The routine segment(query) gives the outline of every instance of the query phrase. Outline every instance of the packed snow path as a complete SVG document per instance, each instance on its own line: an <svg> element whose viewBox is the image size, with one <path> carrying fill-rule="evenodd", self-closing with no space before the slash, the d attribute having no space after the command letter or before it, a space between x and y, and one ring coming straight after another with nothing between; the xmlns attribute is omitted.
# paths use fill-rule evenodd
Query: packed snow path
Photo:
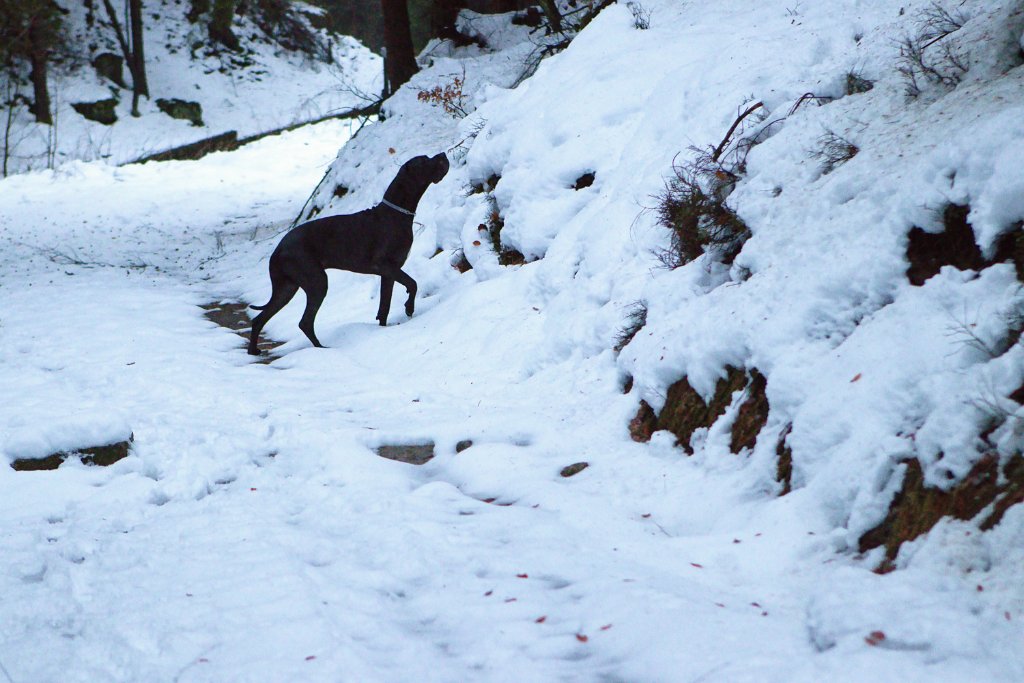
<svg viewBox="0 0 1024 683"><path fill-rule="evenodd" d="M970 585L910 570L880 578L848 555L836 555L826 529L809 526L799 492L778 501L745 487L736 461L700 467L663 438L638 446L624 432L635 405L621 393L611 353L547 363L527 345L542 334L540 316L524 295L490 282L424 294L411 321L395 309L388 329L374 325L376 279L336 272L317 325L326 350L311 349L295 327L301 296L269 328L287 342L272 365L252 363L237 335L204 319L201 303L237 299L265 274L267 256L347 132L334 121L202 160L117 169L82 164L61 173L10 178L0 184L0 401L7 444L39 431L54 444L86 437L93 424L126 424L136 437L132 456L104 469L68 462L57 471L22 473L0 466L0 661L11 681L690 681L1020 680L1023 669L1011 656L1017 631L1000 623ZM380 459L375 446L435 441L437 457L420 467ZM591 466L569 479L559 475L562 467L584 460ZM509 310L521 310L519 330L504 329ZM884 648L865 640L884 630ZM474 445L456 454L455 443L466 438Z"/></svg>

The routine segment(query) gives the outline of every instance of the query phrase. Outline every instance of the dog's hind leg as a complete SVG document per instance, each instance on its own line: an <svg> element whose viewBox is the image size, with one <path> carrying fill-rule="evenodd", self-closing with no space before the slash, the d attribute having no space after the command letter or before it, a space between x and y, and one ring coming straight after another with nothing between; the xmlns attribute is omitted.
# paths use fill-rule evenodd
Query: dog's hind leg
<svg viewBox="0 0 1024 683"><path fill-rule="evenodd" d="M376 319L378 320L381 326L386 326L388 316L390 309L394 284L394 280L386 276L381 275L381 285L380 300L378 312Z"/></svg>
<svg viewBox="0 0 1024 683"><path fill-rule="evenodd" d="M291 300L298 290L298 286L288 279L280 277L273 279L273 291L269 302L263 306L261 311L252 321L248 351L249 355L259 355L258 343L259 335L265 324Z"/></svg>
<svg viewBox="0 0 1024 683"><path fill-rule="evenodd" d="M327 293L328 287L328 280L326 272L321 270L316 270L306 274L299 286L304 290L306 297L306 307L299 323L299 327L312 343L314 347L323 347L315 335L314 328L315 317Z"/></svg>

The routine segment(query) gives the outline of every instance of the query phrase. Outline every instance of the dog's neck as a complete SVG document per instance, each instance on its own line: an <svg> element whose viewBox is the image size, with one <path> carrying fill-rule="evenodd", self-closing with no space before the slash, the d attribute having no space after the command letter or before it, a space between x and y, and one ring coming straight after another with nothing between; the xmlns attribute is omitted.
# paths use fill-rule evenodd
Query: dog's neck
<svg viewBox="0 0 1024 683"><path fill-rule="evenodd" d="M398 176L394 179L384 194L384 200L410 212L415 212L419 201L429 186L430 182L417 182L413 179L404 177L406 173L400 172Z"/></svg>

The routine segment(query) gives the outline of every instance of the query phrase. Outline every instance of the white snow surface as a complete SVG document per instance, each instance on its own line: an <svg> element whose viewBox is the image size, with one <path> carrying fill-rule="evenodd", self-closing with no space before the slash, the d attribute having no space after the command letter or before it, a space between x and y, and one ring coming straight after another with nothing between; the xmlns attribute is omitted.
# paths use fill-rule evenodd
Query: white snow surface
<svg viewBox="0 0 1024 683"><path fill-rule="evenodd" d="M876 575L881 550L857 555L857 539L883 518L910 456L919 459L929 484L948 487L980 458L986 410L1018 411L1006 397L1024 380L1024 349L992 354L1023 302L1012 264L967 273L948 267L920 288L906 282L906 235L912 224L938 230L937 211L950 202L968 203L979 244L987 248L1024 215L1024 71L1016 54L992 57L993 45L1017 46L1022 32L1021 3L979 0L965 5L969 76L951 91L934 86L908 101L897 69L897 38L914 30L925 1L845 0L814 5L768 0L702 4L651 0L651 29L637 30L627 6L613 5L515 88L540 37L498 18L467 15L466 23L495 37L492 51L432 46L417 77L386 104L387 118L355 136L340 121L319 124L196 161L121 167L82 162L0 181L0 462L132 431L131 456L105 469L69 461L55 471L21 472L0 465L0 680L25 681L1022 681L1024 672L1024 505L983 534L973 522L947 520L902 549L892 573ZM297 328L302 296L271 321L264 334L285 342L270 365L251 363L238 336L206 320L200 305L215 300L263 303L270 292L265 260L313 188L320 216L374 205L403 160L448 149L453 169L419 204L417 235L406 269L421 285L414 317L394 306L388 328L375 325L377 281L335 270L316 330L328 349L313 349ZM731 268L704 259L667 271L652 253L669 241L649 210L676 156L720 141L743 103L762 101L775 123L728 200L753 232ZM683 376L707 396L727 365L760 370L767 379L770 418L752 451L729 453L729 429L741 396L687 456L664 431L640 445L626 431L642 397L660 409L668 386ZM492 207L469 189L496 173L503 242L527 256L526 266L501 266L479 227ZM812 154L827 129L858 145L857 156L826 175ZM464 73L464 118L451 117L416 94ZM421 467L380 459L376 446L431 441L437 457ZM774 476L777 436L790 423L794 490L783 497ZM805 92L839 97L851 69L876 82L871 91L789 111ZM610 348L634 301L648 305L648 324L619 355ZM1013 414L993 436L1006 458L1021 447ZM474 268L462 275L449 265L461 249ZM590 466L568 479L559 470L578 461ZM571 187L584 172L596 173L590 188Z"/></svg>

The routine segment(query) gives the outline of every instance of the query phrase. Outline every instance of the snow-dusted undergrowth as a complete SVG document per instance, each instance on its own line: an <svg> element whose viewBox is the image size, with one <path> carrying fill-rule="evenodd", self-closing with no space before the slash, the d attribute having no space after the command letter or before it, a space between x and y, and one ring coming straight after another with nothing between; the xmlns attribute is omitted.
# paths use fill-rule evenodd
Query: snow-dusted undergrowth
<svg viewBox="0 0 1024 683"><path fill-rule="evenodd" d="M322 216L371 206L407 157L450 149L453 169L419 204L419 233L406 269L421 285L417 315L382 330L372 325L377 283L365 276L334 272L316 331L329 350L312 350L297 328L301 296L264 331L286 343L271 366L250 365L237 337L204 321L196 305L218 297L263 302L269 291L265 258L319 176L316 128L196 162L115 170L88 165L0 182L3 405L4 456L41 441L60 448L88 436L83 423L135 434L134 455L106 470L66 464L56 472L20 473L0 467L4 548L0 658L14 680L418 680L1015 681L1023 679L1024 511L1016 505L991 532L951 519L902 548L893 573L875 574L882 550L857 554L857 539L883 519L908 457L920 460L928 484L950 486L978 461L984 419L1024 378L1020 345L994 358L980 347L1003 338L1022 302L1011 263L967 273L948 267L919 288L905 278L907 234L913 224L934 229L945 204L968 204L979 244L986 248L1024 215L1024 110L1020 2L969 2L958 44L970 67L955 89L933 84L908 101L897 45L929 4L853 0L807 7L772 1L700 5L650 1L651 27L639 31L626 5L607 8L566 48L518 85L539 38L503 19L467 15L464 27L486 37L491 50L428 48L425 69L386 104L387 120L366 128L340 151L312 202ZM719 143L743 104L761 100L773 124L727 200L753 233L731 267L700 259L673 271L662 268L655 253L669 242L649 207L678 153ZM669 386L683 376L706 397L729 366L758 369L767 379L768 421L753 449L733 455L727 434L741 397L711 429L697 432L690 457L664 431L640 445L626 431L641 399L660 409ZM435 441L437 458L419 468L379 459L371 450L378 444ZM463 119L417 99L417 93L464 77ZM828 130L857 144L857 155L825 175L815 153ZM780 498L775 466L779 434L790 425L794 491ZM646 324L619 355L611 349L635 301L647 304ZM498 210L502 245L525 256L525 266L500 266L487 230ZM1019 445L1013 417L991 437L1006 457ZM200 182L222 172L225 192L188 195L190 175ZM851 71L875 82L869 92L843 95ZM560 468L582 460L590 466L567 480ZM795 105L808 91L833 101ZM450 265L462 256L474 267L461 274Z"/></svg>
<svg viewBox="0 0 1024 683"><path fill-rule="evenodd" d="M124 68L125 89L98 75L90 62L99 53L121 54L112 28L89 24L86 16L92 11L101 23L105 18L102 3L69 2L64 20L69 54L59 64L51 64L50 90L53 125L36 124L25 106L15 106L13 120L7 123L7 109L3 111L9 150L8 173L53 168L72 160L101 160L115 165L233 130L240 138L312 120L368 104L357 93L377 93L380 89L381 59L354 39L313 31L331 53L330 63L298 51L287 50L267 37L248 15L235 18L242 49L238 52L210 49L205 22L186 22L187 5L174 0L159 0L146 4L144 29L147 75L151 97L139 100L139 117L131 117L132 92L129 71ZM89 103L115 97L117 121L111 126L86 119L71 106L75 103ZM187 120L171 118L158 108L158 99L191 101L201 105L203 125L198 127ZM21 84L19 95L31 96L31 87Z"/></svg>

